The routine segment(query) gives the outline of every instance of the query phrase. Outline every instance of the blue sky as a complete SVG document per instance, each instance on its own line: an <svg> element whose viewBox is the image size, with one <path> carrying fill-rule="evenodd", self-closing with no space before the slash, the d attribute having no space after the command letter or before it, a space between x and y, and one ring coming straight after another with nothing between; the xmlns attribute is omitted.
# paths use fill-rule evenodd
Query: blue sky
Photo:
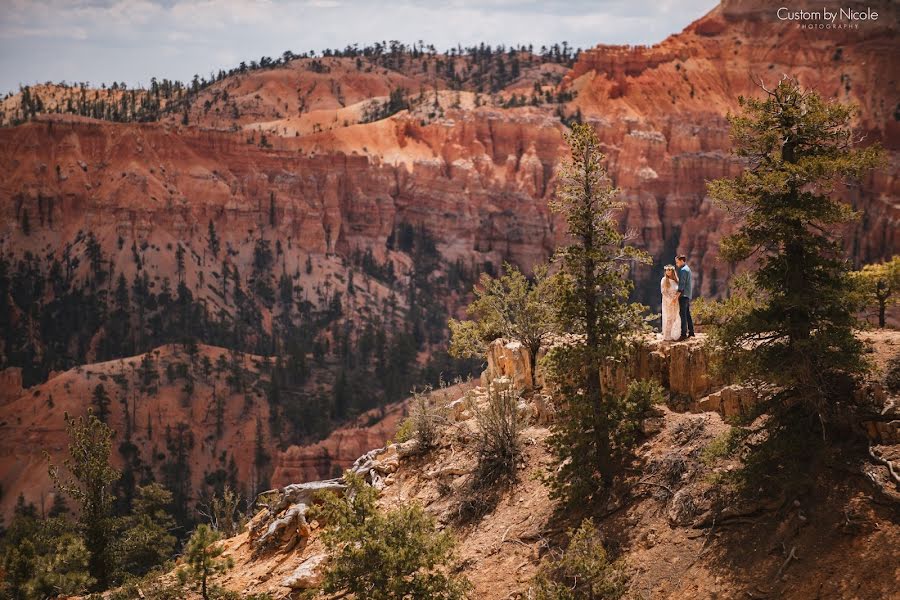
<svg viewBox="0 0 900 600"><path fill-rule="evenodd" d="M681 29L716 6L717 0L441 0L405 0L398 2L351 0L0 0L0 94L18 90L18 86L48 81L126 82L130 86L147 84L152 77L188 80L196 73L203 75L264 56L278 57L286 50L298 52L395 39L409 43L422 39L442 50L460 43L546 44L567 41L574 47L588 48L599 43L652 44Z"/></svg>

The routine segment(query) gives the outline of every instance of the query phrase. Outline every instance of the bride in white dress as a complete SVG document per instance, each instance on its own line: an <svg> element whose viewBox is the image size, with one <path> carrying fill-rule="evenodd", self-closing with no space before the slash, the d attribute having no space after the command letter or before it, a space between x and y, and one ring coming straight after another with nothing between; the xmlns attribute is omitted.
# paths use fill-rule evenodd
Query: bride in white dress
<svg viewBox="0 0 900 600"><path fill-rule="evenodd" d="M678 279L674 265L667 265L664 271L664 275L660 282L660 286L662 297L662 332L663 340L672 341L679 339L681 334L681 323L678 299Z"/></svg>

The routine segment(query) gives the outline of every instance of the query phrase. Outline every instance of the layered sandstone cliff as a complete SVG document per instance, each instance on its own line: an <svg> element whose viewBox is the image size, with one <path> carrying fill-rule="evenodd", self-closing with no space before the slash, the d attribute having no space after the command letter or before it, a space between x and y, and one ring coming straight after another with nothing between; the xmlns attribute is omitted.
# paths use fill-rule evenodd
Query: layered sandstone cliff
<svg viewBox="0 0 900 600"><path fill-rule="evenodd" d="M325 72L312 71L306 58L287 67L238 75L210 87L191 109L190 127L181 127L175 116L164 125L132 125L36 123L0 131L7 247L26 248L38 245L16 231L23 209L57 232L107 225L139 239L161 231L174 238L198 236L210 218L231 234L238 250L247 230L262 228L268 219L270 197L274 194L278 219L273 233L308 251L322 252L369 248L381 256L393 225L403 220L423 224L436 235L446 258L480 264L508 259L528 266L547 257L562 234L545 207L565 147L555 105L503 108L497 104L474 106L469 92L434 95L442 116L426 117L419 108L368 124L339 112L368 100L381 99L398 86L416 91L422 82L401 71L358 69L350 59L326 59ZM847 249L858 263L889 257L898 247L898 123L895 114L899 69L891 57L896 33L892 4L884 4L882 20L819 36L778 21L757 3L727 2L683 31L652 47L598 47L583 52L560 86L578 95L561 110L569 115L577 109L596 129L608 152L610 172L626 203L622 225L636 233L636 243L664 263L676 249L688 254L697 274L700 294L717 295L724 292L732 268L717 259L717 242L732 226L706 196L705 182L740 169L730 155L726 114L737 110L737 96L762 94L755 81L771 84L787 73L829 98L861 105L859 124L866 143L878 141L888 148L887 165L845 195L865 214L844 236ZM280 131L275 123L292 115L308 119L311 112L337 123L326 128L297 125ZM238 118L223 110L202 108L214 98L242 105ZM642 270L638 289L650 300L656 278ZM262 148L259 132L269 133Z"/></svg>

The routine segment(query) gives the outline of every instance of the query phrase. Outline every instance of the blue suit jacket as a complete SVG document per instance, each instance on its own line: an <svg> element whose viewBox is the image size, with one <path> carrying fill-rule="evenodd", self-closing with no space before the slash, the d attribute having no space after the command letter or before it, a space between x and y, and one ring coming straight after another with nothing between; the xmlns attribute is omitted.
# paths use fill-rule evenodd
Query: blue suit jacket
<svg viewBox="0 0 900 600"><path fill-rule="evenodd" d="M692 299L692 273L687 263L678 270L679 283L678 284L678 290L682 292L682 295L688 299Z"/></svg>

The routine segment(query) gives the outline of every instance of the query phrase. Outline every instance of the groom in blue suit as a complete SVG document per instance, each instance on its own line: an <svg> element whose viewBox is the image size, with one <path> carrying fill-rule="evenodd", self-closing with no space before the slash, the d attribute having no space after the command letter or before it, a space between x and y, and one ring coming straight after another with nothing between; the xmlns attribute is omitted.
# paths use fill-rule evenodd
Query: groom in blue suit
<svg viewBox="0 0 900 600"><path fill-rule="evenodd" d="M678 278L678 298L681 323L681 334L679 341L695 336L693 323L690 308L690 304L692 296L692 274L691 270L687 264L685 255L680 255L676 257L676 263Z"/></svg>

